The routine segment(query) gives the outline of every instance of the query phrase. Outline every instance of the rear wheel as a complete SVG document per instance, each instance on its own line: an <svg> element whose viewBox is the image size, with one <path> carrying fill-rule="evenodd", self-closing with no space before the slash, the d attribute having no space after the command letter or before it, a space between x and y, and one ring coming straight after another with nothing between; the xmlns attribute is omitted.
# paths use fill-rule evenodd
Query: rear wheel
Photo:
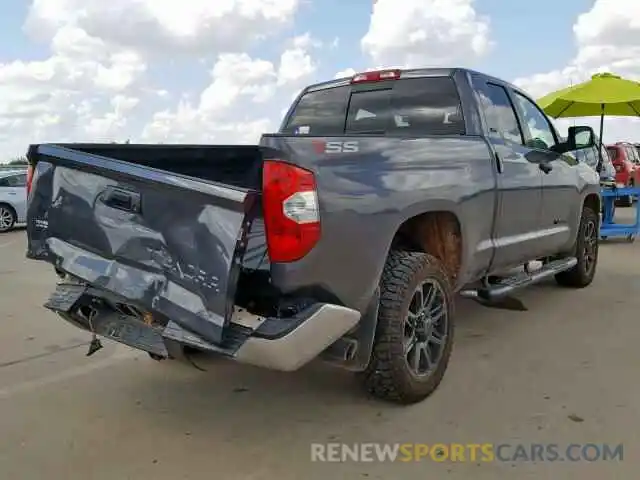
<svg viewBox="0 0 640 480"><path fill-rule="evenodd" d="M558 284L563 286L575 288L583 288L591 284L595 275L598 260L599 238L599 217L589 206L584 206L583 208L574 254L578 262L572 269L559 273L555 277Z"/></svg>
<svg viewBox="0 0 640 480"><path fill-rule="evenodd" d="M0 207L0 233L7 232L13 228L17 220L15 210L10 206L3 203Z"/></svg>
<svg viewBox="0 0 640 480"><path fill-rule="evenodd" d="M444 376L452 349L454 328L453 320L454 312L453 291L448 277L439 261L429 254L403 251L392 251L385 265L381 285L381 295L376 336L370 363L362 375L366 389L375 397L403 404L411 404L423 400L436 390Z"/></svg>

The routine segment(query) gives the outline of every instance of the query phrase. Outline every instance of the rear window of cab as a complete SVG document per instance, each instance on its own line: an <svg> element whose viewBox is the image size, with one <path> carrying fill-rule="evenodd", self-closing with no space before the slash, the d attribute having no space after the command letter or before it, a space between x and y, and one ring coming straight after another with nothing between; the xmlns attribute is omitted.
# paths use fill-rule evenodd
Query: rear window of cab
<svg viewBox="0 0 640 480"><path fill-rule="evenodd" d="M349 134L406 135L410 136L429 135L461 135L465 133L465 128L460 99L454 80L450 76L403 79L343 86L308 92L301 97L281 132L292 135L333 136Z"/></svg>

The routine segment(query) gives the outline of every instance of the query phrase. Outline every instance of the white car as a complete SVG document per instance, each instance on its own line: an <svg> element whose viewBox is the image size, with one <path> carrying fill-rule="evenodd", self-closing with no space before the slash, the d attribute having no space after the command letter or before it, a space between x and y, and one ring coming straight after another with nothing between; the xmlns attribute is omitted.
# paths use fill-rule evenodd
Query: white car
<svg viewBox="0 0 640 480"><path fill-rule="evenodd" d="M16 224L26 223L26 206L27 202L26 181L27 176L26 169L16 169L14 170L0 170L0 233L6 232L14 228Z"/></svg>

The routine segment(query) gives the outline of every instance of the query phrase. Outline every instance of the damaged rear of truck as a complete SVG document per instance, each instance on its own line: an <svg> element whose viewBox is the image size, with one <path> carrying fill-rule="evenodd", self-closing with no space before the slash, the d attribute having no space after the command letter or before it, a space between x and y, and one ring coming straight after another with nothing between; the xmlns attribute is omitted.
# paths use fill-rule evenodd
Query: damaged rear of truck
<svg viewBox="0 0 640 480"><path fill-rule="evenodd" d="M155 359L180 359L203 369L220 356L276 370L293 371L317 357L360 374L365 388L376 397L410 404L430 396L444 376L453 345L455 294L467 284L489 278L491 272L559 254L559 259L548 262L544 276L574 267L573 252L585 188L572 188L581 173L557 163L556 172L566 172L571 188L552 192L576 192L569 202L557 201L559 224L550 229L537 213L541 211L543 175L532 152L530 161L518 153L504 163L490 142L469 72L459 69L423 69L419 70L370 72L307 87L291 106L278 133L263 135L258 146L73 144L40 144L29 148L28 258L49 262L61 278L46 307L82 329L144 351ZM530 276L495 288L503 293L536 280ZM478 299L494 293L485 281L478 289Z"/></svg>
<svg viewBox="0 0 640 480"><path fill-rule="evenodd" d="M154 359L179 358L196 364L211 354L231 357L247 363L285 371L295 370L328 348L357 324L361 316L358 311L327 300L327 292L304 290L302 283L292 295L283 295L271 270L271 262L289 263L304 257L320 238L320 227L314 174L282 160L282 153L266 147L91 145L33 145L27 156L34 167L29 187L28 258L51 262L62 279L45 306L80 328L148 352ZM325 354L346 358L351 345L344 342Z"/></svg>

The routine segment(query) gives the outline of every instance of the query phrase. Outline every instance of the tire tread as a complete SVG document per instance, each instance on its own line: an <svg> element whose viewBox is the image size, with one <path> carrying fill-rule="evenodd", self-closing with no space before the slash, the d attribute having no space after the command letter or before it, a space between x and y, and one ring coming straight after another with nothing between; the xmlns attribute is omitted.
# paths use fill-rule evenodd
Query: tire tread
<svg viewBox="0 0 640 480"><path fill-rule="evenodd" d="M369 393L378 398L403 404L415 403L429 396L438 386L444 374L451 351L451 346L453 339L453 319L451 287L447 276L439 260L429 254L397 250L391 250L382 273L380 304L375 342L371 362L363 374L365 387ZM418 385L417 389L410 387L410 382L406 381L407 371L403 369L404 361L403 343L404 321L403 313L410 298L406 298L414 290L408 291L422 271L445 282L446 296L448 301L450 330L443 358L438 368L428 379L427 384Z"/></svg>

